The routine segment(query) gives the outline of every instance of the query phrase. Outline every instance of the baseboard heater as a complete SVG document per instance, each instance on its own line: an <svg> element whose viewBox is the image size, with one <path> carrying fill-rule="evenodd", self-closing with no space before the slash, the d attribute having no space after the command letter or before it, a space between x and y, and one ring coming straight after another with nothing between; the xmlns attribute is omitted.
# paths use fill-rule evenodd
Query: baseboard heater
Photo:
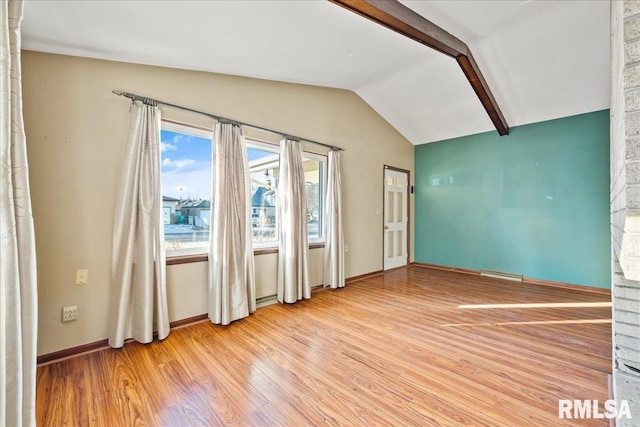
<svg viewBox="0 0 640 427"><path fill-rule="evenodd" d="M521 282L523 281L523 276L521 275L503 272L487 270L481 270L480 275L482 276L512 281Z"/></svg>
<svg viewBox="0 0 640 427"><path fill-rule="evenodd" d="M268 296L257 298L256 301L256 307L259 308L263 307L277 303L277 295L270 295L272 296Z"/></svg>

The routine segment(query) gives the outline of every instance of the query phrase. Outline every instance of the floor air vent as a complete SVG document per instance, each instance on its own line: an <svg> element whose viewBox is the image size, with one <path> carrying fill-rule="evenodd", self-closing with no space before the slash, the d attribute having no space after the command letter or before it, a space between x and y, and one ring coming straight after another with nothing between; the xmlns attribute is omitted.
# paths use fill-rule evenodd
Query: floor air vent
<svg viewBox="0 0 640 427"><path fill-rule="evenodd" d="M513 281L522 282L524 276L515 274L496 271L486 270L481 270L480 273L481 276L489 277L493 278Z"/></svg>

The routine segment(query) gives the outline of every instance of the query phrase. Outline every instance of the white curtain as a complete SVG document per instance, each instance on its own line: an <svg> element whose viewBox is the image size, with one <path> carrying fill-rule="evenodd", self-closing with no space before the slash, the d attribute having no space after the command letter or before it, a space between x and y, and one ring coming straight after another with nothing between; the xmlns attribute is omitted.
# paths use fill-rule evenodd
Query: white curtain
<svg viewBox="0 0 640 427"><path fill-rule="evenodd" d="M345 286L344 258L344 244L342 216L340 156L340 151L333 150L328 153L328 165L327 188L325 210L325 221L324 278L324 287L340 288Z"/></svg>
<svg viewBox="0 0 640 427"><path fill-rule="evenodd" d="M37 323L37 284L34 230L30 194L27 154L22 111L21 63L20 55L21 43L20 27L23 13L23 1L1 1L0 6L0 212L0 404L0 426L35 426L35 390Z"/></svg>
<svg viewBox="0 0 640 427"><path fill-rule="evenodd" d="M278 197L279 241L277 298L279 302L293 303L299 300L311 298L311 292L308 267L307 211L306 202L305 179L302 155L302 150L298 141L284 139L281 143L280 170L279 174Z"/></svg>
<svg viewBox="0 0 640 427"><path fill-rule="evenodd" d="M169 333L169 325L166 292L164 229L161 206L162 200L161 188L160 143L160 112L156 106L136 103L132 107L132 119L129 135L127 151L122 177L121 189L117 197L118 203L114 227L112 273L113 286L109 345L114 348L123 347L125 339L131 337L140 342L147 343L153 340L154 318L157 322L158 339L165 339Z"/></svg>
<svg viewBox="0 0 640 427"><path fill-rule="evenodd" d="M241 128L236 125L225 123L218 123L215 128L214 138L213 161L214 166L212 192L213 213L212 217L209 259L209 290L208 303L209 318L213 323L226 325L235 320L246 317L256 309L255 292L254 263L252 244L250 190L250 182L246 148Z"/></svg>

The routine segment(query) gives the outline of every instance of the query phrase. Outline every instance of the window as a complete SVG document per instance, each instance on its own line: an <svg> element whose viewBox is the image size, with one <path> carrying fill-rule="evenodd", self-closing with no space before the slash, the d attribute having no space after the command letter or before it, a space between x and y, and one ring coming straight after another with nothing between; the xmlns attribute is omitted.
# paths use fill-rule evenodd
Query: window
<svg viewBox="0 0 640 427"><path fill-rule="evenodd" d="M254 246L260 247L276 245L278 240L278 233L276 213L276 202L279 173L279 151L278 147L247 139L247 157L249 165L249 171L251 186L251 222Z"/></svg>
<svg viewBox="0 0 640 427"><path fill-rule="evenodd" d="M163 210L165 233L165 247L169 256L188 255L207 252L210 232L212 167L212 132L205 129L163 121L161 135ZM275 247L278 243L278 221L276 209L280 162L279 145L246 138L251 190L251 223L254 247L258 248ZM310 243L322 242L324 188L326 180L326 156L304 152L303 159L307 200L307 218Z"/></svg>
<svg viewBox="0 0 640 427"><path fill-rule="evenodd" d="M163 121L161 135L161 143L163 214L165 237L165 248L171 256L206 252L208 247L210 227L212 168L211 156L212 144L210 131Z"/></svg>
<svg viewBox="0 0 640 427"><path fill-rule="evenodd" d="M308 237L310 242L316 242L323 241L324 191L324 185L326 181L325 170L325 165L326 157L309 153L303 153L303 162L305 173L305 185L307 200Z"/></svg>
<svg viewBox="0 0 640 427"><path fill-rule="evenodd" d="M254 246L260 247L273 246L278 242L278 219L276 215L276 200L279 181L279 147L247 139L247 155L249 163L251 186L252 224ZM305 185L307 200L307 214L309 242L323 242L322 230L323 226L323 207L326 157L320 155L304 152L303 157L303 164L305 172Z"/></svg>

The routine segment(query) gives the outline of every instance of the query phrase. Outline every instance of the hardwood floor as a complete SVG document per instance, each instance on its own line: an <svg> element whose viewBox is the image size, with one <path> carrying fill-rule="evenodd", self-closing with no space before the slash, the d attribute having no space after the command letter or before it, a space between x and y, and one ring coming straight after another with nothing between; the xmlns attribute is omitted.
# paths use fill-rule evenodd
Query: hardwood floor
<svg viewBox="0 0 640 427"><path fill-rule="evenodd" d="M275 305L260 309L254 315L224 327L205 322L174 330L166 340L145 345L131 343L119 350L105 350L38 367L36 415L40 426L118 426L303 425L410 425L541 426L564 425L608 425L608 420L558 420L558 399L607 399L607 375L611 370L611 313L608 296L412 267L356 282L338 291L325 290L314 293L312 299L292 305Z"/></svg>

